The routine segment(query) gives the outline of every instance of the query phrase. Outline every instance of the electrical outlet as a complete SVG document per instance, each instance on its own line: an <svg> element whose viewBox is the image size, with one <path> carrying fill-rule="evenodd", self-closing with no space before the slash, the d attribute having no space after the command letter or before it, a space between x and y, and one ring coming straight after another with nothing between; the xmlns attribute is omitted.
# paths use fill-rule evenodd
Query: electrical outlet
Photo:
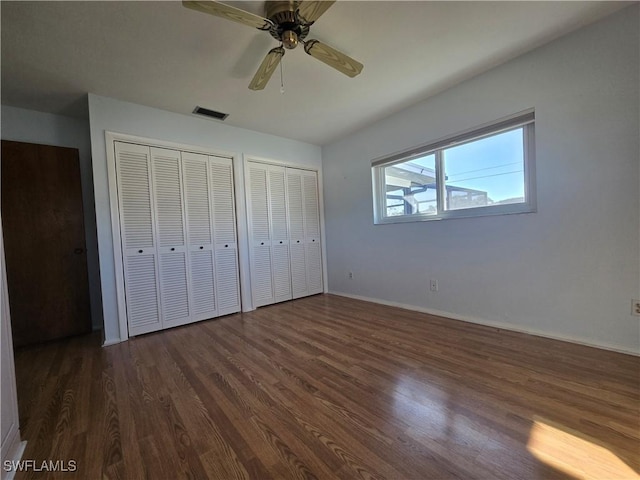
<svg viewBox="0 0 640 480"><path fill-rule="evenodd" d="M437 292L438 290L438 281L435 279L431 279L430 282L430 290L433 292Z"/></svg>
<svg viewBox="0 0 640 480"><path fill-rule="evenodd" d="M632 301L632 315L636 316L640 316L640 300L636 299L635 299L633 300Z"/></svg>
<svg viewBox="0 0 640 480"><path fill-rule="evenodd" d="M349 271L348 273L348 277L349 279L353 279L354 277L354 275L352 271Z"/></svg>

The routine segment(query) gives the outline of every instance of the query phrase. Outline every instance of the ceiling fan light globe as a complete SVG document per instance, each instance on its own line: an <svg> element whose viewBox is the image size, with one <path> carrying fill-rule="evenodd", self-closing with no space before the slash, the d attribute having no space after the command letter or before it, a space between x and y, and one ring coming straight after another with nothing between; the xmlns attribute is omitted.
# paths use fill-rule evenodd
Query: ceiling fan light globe
<svg viewBox="0 0 640 480"><path fill-rule="evenodd" d="M298 35L294 31L288 30L283 32L281 40L284 47L288 49L295 49L298 44Z"/></svg>

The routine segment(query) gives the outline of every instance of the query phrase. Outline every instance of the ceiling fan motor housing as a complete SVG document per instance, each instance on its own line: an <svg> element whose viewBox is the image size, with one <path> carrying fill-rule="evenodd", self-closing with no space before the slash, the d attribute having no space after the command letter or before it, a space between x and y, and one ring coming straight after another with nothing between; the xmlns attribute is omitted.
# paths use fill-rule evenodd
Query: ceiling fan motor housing
<svg viewBox="0 0 640 480"><path fill-rule="evenodd" d="M185 7L229 20L263 31L267 31L282 44L270 50L265 57L249 85L250 90L263 90L265 86L280 63L286 49L295 49L300 42L304 44L304 49L306 53L336 70L350 77L356 76L362 71L363 65L341 52L316 40L305 40L309 33L310 28L337 0L287 0L267 1L265 7L265 17L260 16L215 0L182 0Z"/></svg>
<svg viewBox="0 0 640 480"><path fill-rule="evenodd" d="M278 1L267 1L265 7L266 17L276 25L269 30L270 34L277 40L281 41L286 49L292 49L296 47L299 41L303 40L309 34L309 25L303 24L296 11L300 2L293 0L282 0Z"/></svg>

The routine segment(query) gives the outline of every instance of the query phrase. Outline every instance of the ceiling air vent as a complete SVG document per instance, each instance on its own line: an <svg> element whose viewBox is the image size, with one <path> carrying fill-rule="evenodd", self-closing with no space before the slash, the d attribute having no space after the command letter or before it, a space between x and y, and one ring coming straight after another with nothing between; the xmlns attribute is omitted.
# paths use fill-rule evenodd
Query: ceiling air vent
<svg viewBox="0 0 640 480"><path fill-rule="evenodd" d="M224 113L208 109L198 106L194 109L193 113L224 121L229 115Z"/></svg>

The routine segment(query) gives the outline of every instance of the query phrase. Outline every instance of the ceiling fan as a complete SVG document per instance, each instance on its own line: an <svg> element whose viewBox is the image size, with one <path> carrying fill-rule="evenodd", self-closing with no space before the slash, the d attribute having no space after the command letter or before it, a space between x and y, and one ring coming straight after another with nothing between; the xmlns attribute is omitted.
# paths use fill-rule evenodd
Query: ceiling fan
<svg viewBox="0 0 640 480"><path fill-rule="evenodd" d="M183 5L188 8L220 17L268 32L277 40L281 42L280 46L270 50L260 65L249 86L251 90L263 90L285 53L285 49L294 49L299 43L303 43L305 52L335 69L350 77L354 77L360 73L363 67L361 63L325 44L313 39L305 40L309 33L311 25L334 4L336 0L291 0L265 1L265 17L260 16L213 0L205 0L191 1L183 0Z"/></svg>

